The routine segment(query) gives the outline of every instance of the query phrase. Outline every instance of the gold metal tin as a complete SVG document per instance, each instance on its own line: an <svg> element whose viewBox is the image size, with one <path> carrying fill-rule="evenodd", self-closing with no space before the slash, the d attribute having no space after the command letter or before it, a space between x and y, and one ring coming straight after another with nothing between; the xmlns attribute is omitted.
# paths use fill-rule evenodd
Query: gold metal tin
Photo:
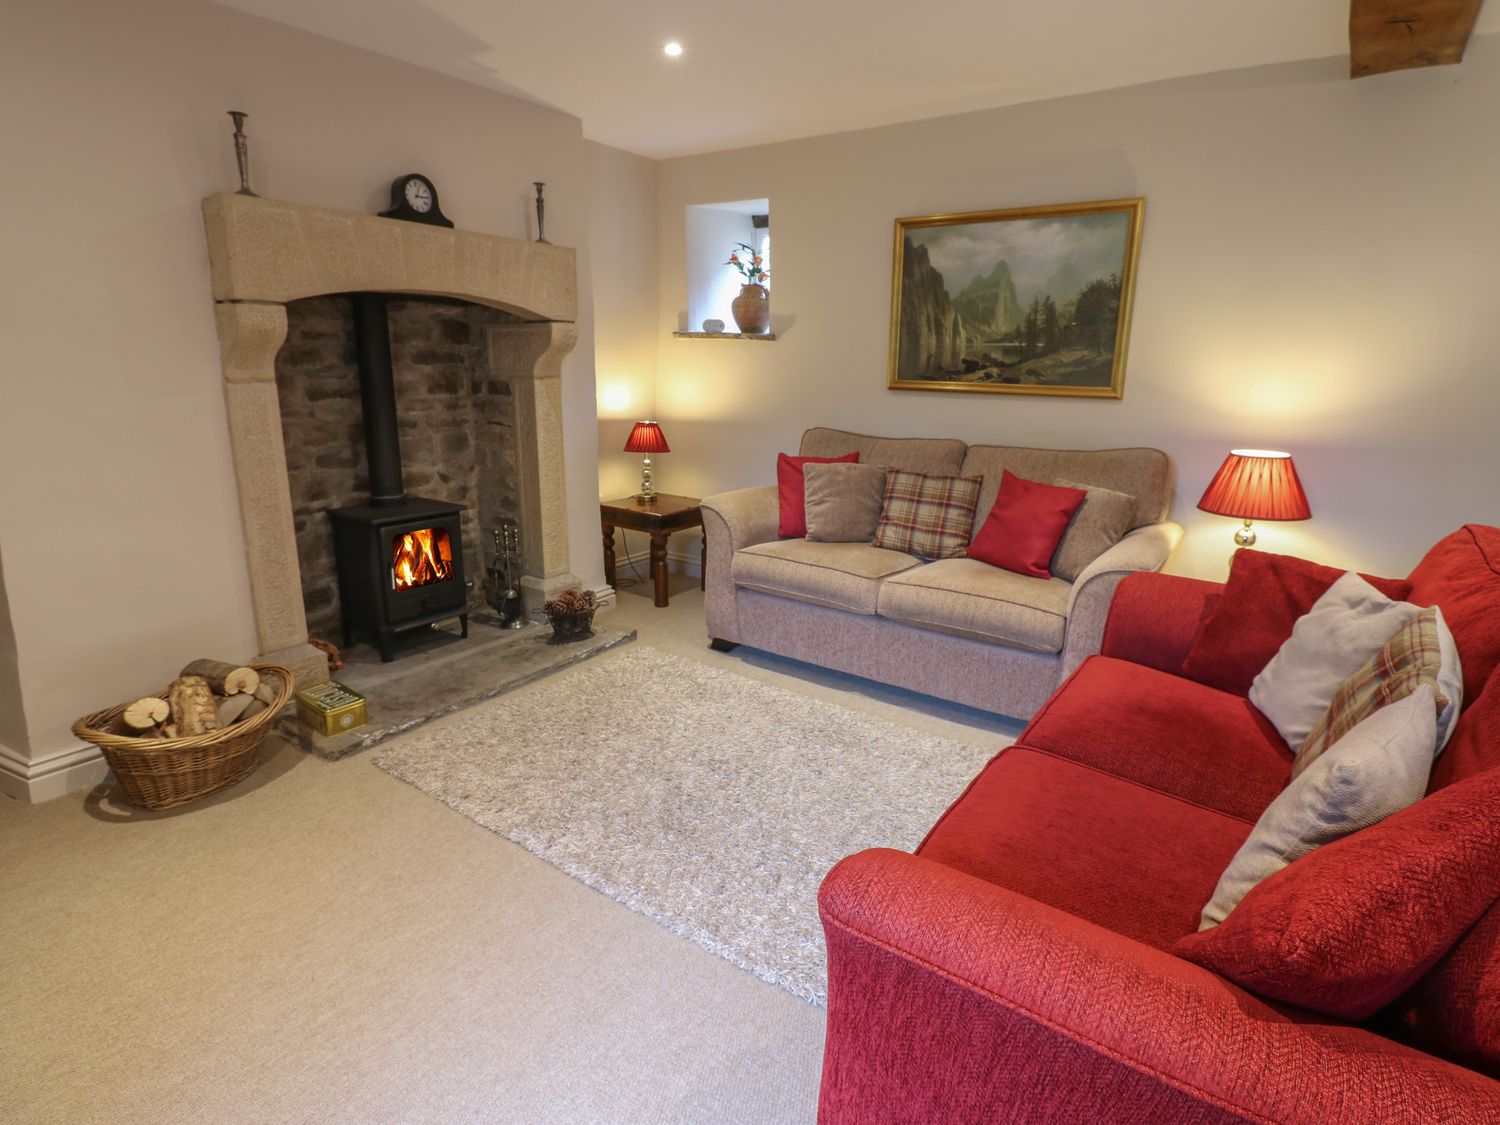
<svg viewBox="0 0 1500 1125"><path fill-rule="evenodd" d="M297 692L295 696L299 721L311 730L330 736L348 732L366 724L367 718L365 697L347 687L332 680Z"/></svg>

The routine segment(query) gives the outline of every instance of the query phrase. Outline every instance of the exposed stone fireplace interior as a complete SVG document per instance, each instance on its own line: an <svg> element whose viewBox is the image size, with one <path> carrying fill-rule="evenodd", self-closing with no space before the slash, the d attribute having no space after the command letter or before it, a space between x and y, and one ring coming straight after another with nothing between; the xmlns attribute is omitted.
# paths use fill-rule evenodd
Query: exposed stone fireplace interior
<svg viewBox="0 0 1500 1125"><path fill-rule="evenodd" d="M337 621L337 608L320 589L324 571L304 582L303 552L310 558L324 550L311 536L314 506L337 507L335 489L353 490L365 462L358 454L363 416L355 404L311 397L333 388L346 356L332 339L309 339L338 316L327 302L342 294L385 294L417 328L411 340L392 339L396 349L409 349L408 376L420 388L401 434L402 451L426 495L459 493L478 534L464 537L471 577L482 578L487 532L509 501L521 527L521 592L529 609L579 582L569 568L562 423L562 361L576 342L576 253L570 248L222 192L203 202L230 441L235 467L260 660L291 666L300 684L328 678L327 658L309 642L309 606L318 622ZM508 417L514 442L482 443L499 461L484 465L474 446L480 429L501 428ZM299 478L310 472L301 448L304 427L321 420L336 431L309 433L311 466L333 472L323 485ZM286 360L286 389L278 381L278 359L294 321L300 329ZM293 367L305 367L311 379L300 398L291 388ZM466 408L449 401L477 385L484 389ZM297 417L282 419L283 394ZM442 298L459 304L437 305L419 298ZM293 461L300 498L294 510ZM484 485L508 474L511 483Z"/></svg>
<svg viewBox="0 0 1500 1125"><path fill-rule="evenodd" d="M522 520L518 481L515 396L509 379L490 371L487 340L491 327L521 322L514 314L466 302L423 297L391 297L387 302L401 455L407 492L460 505L469 609L483 611L487 602L484 578L493 555L493 531L502 519ZM309 298L287 303L287 340L275 359L276 378L304 605L310 634L340 643L340 603L329 509L365 503L370 493L350 297L339 295Z"/></svg>

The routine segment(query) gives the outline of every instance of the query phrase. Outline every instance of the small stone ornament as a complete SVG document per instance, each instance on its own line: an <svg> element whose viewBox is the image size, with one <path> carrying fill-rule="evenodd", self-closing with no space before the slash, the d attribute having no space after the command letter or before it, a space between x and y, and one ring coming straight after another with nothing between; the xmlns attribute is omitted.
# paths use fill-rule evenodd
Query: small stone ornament
<svg viewBox="0 0 1500 1125"><path fill-rule="evenodd" d="M722 334L726 324L720 319L709 318L702 321L702 329L705 333L714 334Z"/></svg>

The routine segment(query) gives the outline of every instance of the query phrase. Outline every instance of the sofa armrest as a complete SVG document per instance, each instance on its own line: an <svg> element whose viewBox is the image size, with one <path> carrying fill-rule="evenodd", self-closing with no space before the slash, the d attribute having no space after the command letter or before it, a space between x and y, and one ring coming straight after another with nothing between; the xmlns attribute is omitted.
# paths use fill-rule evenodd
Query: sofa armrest
<svg viewBox="0 0 1500 1125"><path fill-rule="evenodd" d="M721 493L705 498L701 503L706 560L703 578L707 630L710 638L736 643L740 640L736 596L731 574L731 565L735 552L745 547L777 539L780 512L777 486L769 485Z"/></svg>
<svg viewBox="0 0 1500 1125"><path fill-rule="evenodd" d="M1202 619L1217 601L1223 584L1203 580L1157 573L1138 573L1126 577L1119 585L1110 608L1101 646L1101 654L1180 675Z"/></svg>
<svg viewBox="0 0 1500 1125"><path fill-rule="evenodd" d="M725 532L730 553L755 544L776 539L779 527L780 513L777 485L768 485L715 494L702 500L701 505L705 521L712 515Z"/></svg>
<svg viewBox="0 0 1500 1125"><path fill-rule="evenodd" d="M1500 1112L1500 1083L1353 1026L1270 1005L1201 967L980 879L906 853L877 848L845 859L825 878L819 898L829 953L829 1007L820 1114L823 1125L845 1122L1027 1120L1380 1121L1488 1120Z"/></svg>
<svg viewBox="0 0 1500 1125"><path fill-rule="evenodd" d="M1110 605L1117 587L1126 576L1135 572L1160 570L1182 537L1182 527L1168 520L1133 530L1087 566L1074 583L1069 598L1064 646L1061 653L1060 681L1070 675L1087 657L1100 651Z"/></svg>

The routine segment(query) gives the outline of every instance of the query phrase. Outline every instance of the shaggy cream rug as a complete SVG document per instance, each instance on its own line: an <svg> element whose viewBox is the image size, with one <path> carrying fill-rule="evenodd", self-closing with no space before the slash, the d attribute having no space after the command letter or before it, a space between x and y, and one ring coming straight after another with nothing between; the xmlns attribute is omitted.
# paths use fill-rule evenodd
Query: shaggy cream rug
<svg viewBox="0 0 1500 1125"><path fill-rule="evenodd" d="M417 734L376 754L375 764L619 902L752 973L818 1005L826 1002L825 957L815 895L824 873L843 856L875 845L910 850L995 752L923 733L641 645L550 679L532 690L479 706L434 731Z"/></svg>

